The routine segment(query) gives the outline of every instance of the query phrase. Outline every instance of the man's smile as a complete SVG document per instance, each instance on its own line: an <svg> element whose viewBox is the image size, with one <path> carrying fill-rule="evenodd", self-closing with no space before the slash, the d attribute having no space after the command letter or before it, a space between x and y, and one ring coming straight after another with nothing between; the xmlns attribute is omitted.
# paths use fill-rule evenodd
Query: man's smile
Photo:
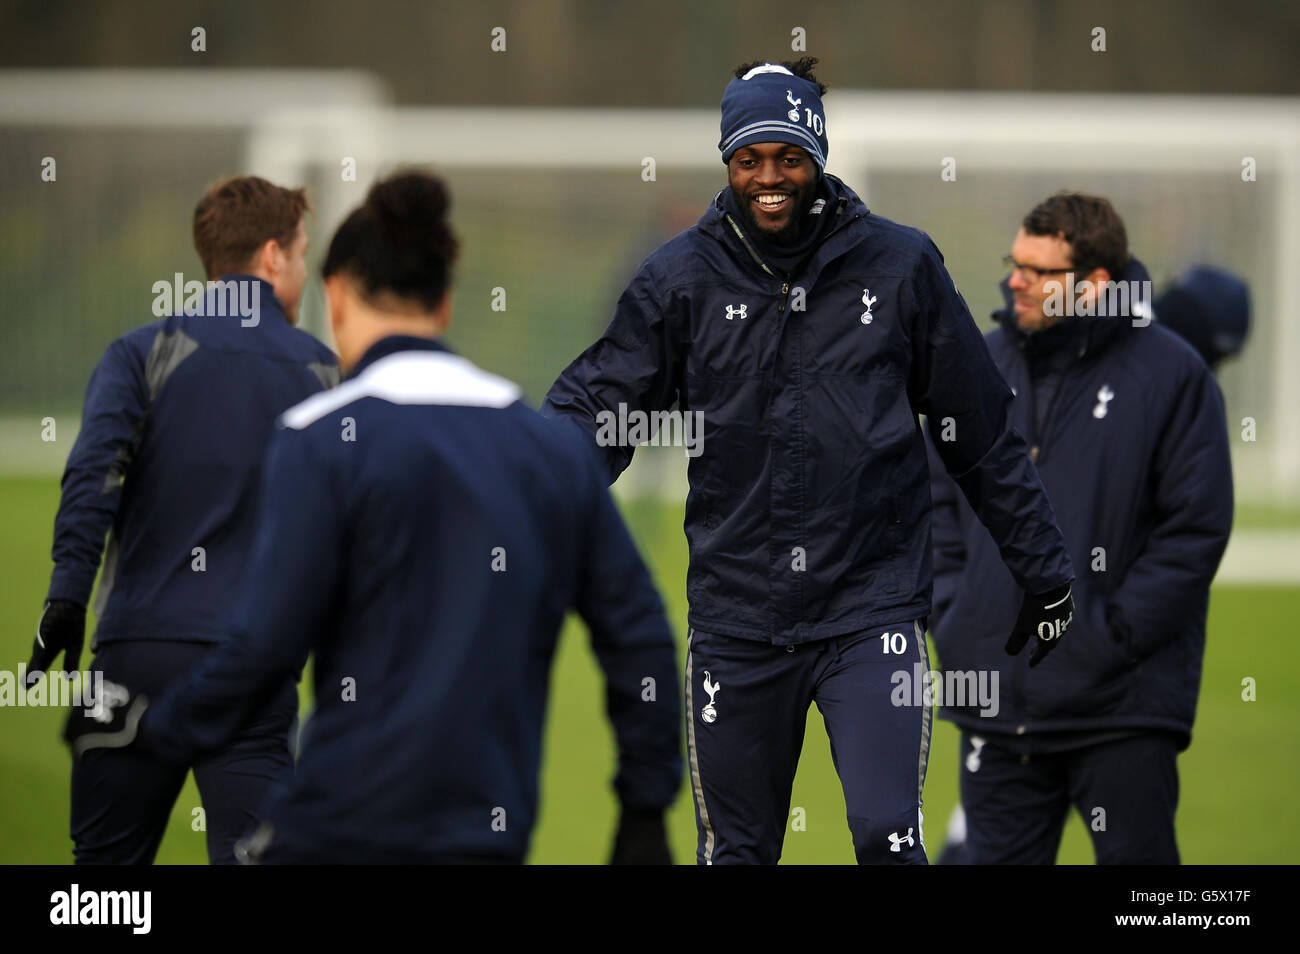
<svg viewBox="0 0 1300 954"><path fill-rule="evenodd" d="M768 191L755 194L754 203L764 212L771 213L785 209L792 197L792 193Z"/></svg>

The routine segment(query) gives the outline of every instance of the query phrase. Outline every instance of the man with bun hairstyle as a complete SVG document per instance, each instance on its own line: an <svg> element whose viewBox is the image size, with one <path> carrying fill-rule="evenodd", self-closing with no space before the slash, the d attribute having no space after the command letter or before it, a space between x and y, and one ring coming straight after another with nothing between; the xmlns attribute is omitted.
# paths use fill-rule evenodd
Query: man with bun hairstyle
<svg viewBox="0 0 1300 954"><path fill-rule="evenodd" d="M621 753L614 786L623 808L613 854L614 862L669 862L663 815L681 782L680 725L674 648L662 603L610 497L597 461L580 434L560 433L522 401L518 386L476 367L440 343L451 319L451 273L458 245L447 223L448 195L440 180L414 171L380 181L334 235L323 269L334 334L348 381L287 411L268 452L253 565L227 640L205 667L153 705L126 691L107 731L75 715L66 732L75 753L134 739L161 758L180 763L223 744L267 695L314 651L315 713L306 727L295 777L267 809L267 821L243 845L245 860L272 863L521 862L525 856L537 810L539 762L551 660L566 609L575 608L586 622L608 685L608 711Z"/></svg>
<svg viewBox="0 0 1300 954"><path fill-rule="evenodd" d="M212 654L224 633L224 618L239 589L258 523L253 502L274 421L285 409L338 382L338 368L331 350L295 326L306 273L306 194L249 175L218 182L201 197L193 216L193 241L210 282L168 315L112 342L89 382L79 434L67 460L54 532L54 570L28 669L33 682L64 653L64 670L77 670L84 638L85 610L108 538L98 592L92 668L113 683L126 683L154 695L179 681ZM188 771L192 768L203 801L210 863L233 864L235 841L258 821L257 811L273 784L291 771L290 726L298 711L295 684L287 675L276 683L241 732L199 757L168 763L139 751L100 750L72 766L71 832L78 864L152 863Z"/></svg>
<svg viewBox="0 0 1300 954"><path fill-rule="evenodd" d="M601 421L677 408L704 416L700 453L690 460L685 529L689 544L689 647L686 670L687 739L701 863L774 863L779 860L808 708L815 701L824 717L844 793L854 852L861 863L926 863L920 806L931 730L929 702L897 686L928 669L924 637L931 592L929 471L917 415L926 414L943 447L944 465L958 480L1023 592L1018 609L995 621L1013 654L1033 641L1032 661L1038 664L1070 627L1073 568L1021 434L1006 426L1010 396L935 246L925 234L872 214L847 185L827 172L828 127L812 57L795 62L744 64L723 93L720 149L729 179L697 224L653 252L633 278L603 336L564 370L548 394L543 413L572 422L601 453L611 482L629 463L635 447L611 439Z"/></svg>

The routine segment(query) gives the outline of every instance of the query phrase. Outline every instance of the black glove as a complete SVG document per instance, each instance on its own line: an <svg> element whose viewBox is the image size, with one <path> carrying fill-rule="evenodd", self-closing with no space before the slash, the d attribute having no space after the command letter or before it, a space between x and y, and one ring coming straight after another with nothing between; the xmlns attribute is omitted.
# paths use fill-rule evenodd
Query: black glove
<svg viewBox="0 0 1300 954"><path fill-rule="evenodd" d="M1045 658L1065 634L1072 621L1074 609L1072 594L1072 584L1066 584L1048 592L1037 595L1025 595L1017 620L1005 647L1007 654L1014 656L1020 652L1028 640L1037 637L1036 644L1029 657L1029 667L1034 667Z"/></svg>
<svg viewBox="0 0 1300 954"><path fill-rule="evenodd" d="M27 682L30 687L47 670L61 652L66 652L63 669L69 672L78 671L84 641L85 621L85 606L71 601L58 599L47 601L38 625L31 658L27 668Z"/></svg>
<svg viewBox="0 0 1300 954"><path fill-rule="evenodd" d="M91 709L74 707L70 713L62 736L72 752L74 759L79 759L88 751L101 748L121 748L136 742L141 719L149 704L146 696L132 694L125 686L104 680L101 693L92 700Z"/></svg>
<svg viewBox="0 0 1300 954"><path fill-rule="evenodd" d="M610 861L610 865L669 865L673 864L668 842L662 812L655 810L637 810L623 809Z"/></svg>

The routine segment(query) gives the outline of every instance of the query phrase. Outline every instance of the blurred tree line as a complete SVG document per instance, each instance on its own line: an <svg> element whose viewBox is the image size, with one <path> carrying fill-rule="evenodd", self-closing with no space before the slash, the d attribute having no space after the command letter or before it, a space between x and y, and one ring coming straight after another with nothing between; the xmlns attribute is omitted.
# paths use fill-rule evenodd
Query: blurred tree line
<svg viewBox="0 0 1300 954"><path fill-rule="evenodd" d="M400 103L445 104L696 106L716 101L732 67L750 58L788 58L795 28L803 28L807 54L822 57L824 78L832 87L1285 94L1297 93L1300 5L1291 0L1092 0L1082 3L1059 0L828 0L799 4L769 0L657 0L648 3L601 0L310 0L106 0L92 4L71 0L8 0L0 5L0 67L354 67L373 71L388 79ZM206 30L206 53L191 51L190 30L197 25ZM495 27L505 28L505 52L490 49ZM1105 53L1092 50L1097 27L1105 30Z"/></svg>

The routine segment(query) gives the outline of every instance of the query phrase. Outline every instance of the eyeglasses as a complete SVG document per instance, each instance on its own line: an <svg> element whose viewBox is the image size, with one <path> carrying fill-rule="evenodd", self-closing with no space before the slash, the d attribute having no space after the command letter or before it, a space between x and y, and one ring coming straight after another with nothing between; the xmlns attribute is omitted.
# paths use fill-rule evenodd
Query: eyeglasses
<svg viewBox="0 0 1300 954"><path fill-rule="evenodd" d="M1077 266L1070 266L1058 268L1042 269L1017 263L1012 256L1008 254L1002 258L1003 265L1011 272L1019 271L1028 283L1035 284L1044 277L1049 275L1062 274L1078 270Z"/></svg>

